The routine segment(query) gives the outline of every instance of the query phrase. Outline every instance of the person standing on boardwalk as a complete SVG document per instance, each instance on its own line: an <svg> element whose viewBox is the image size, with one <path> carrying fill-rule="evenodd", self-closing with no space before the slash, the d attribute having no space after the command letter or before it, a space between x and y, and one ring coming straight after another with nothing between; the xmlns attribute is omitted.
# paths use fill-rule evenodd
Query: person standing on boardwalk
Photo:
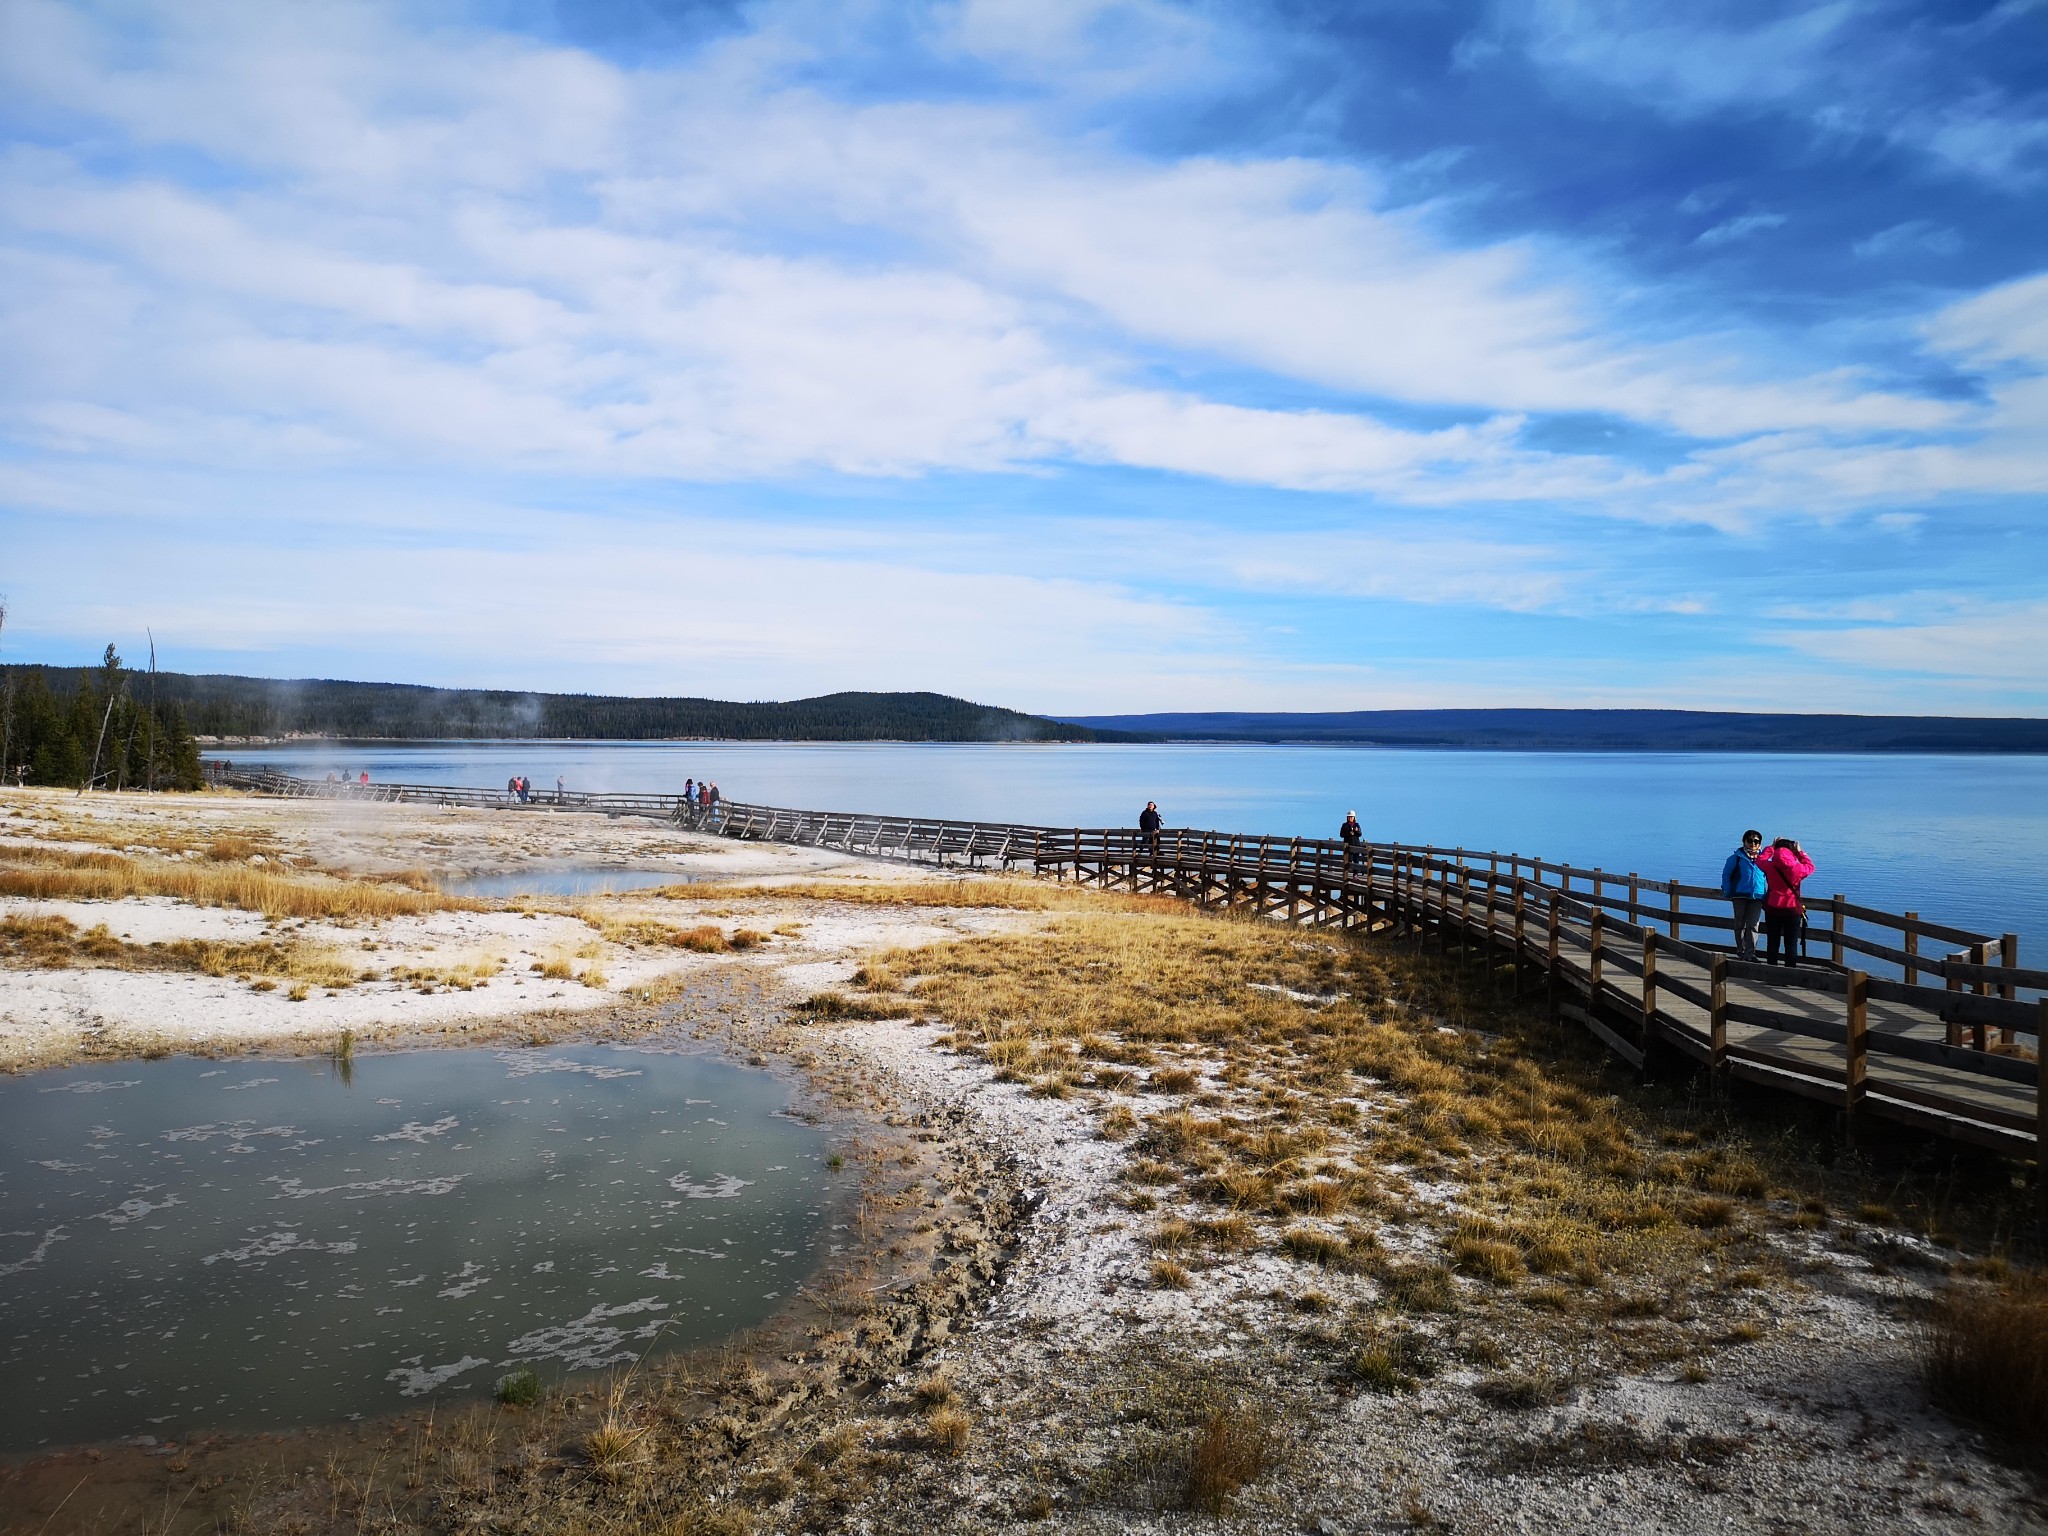
<svg viewBox="0 0 2048 1536"><path fill-rule="evenodd" d="M1766 938L1766 963L1794 966L1799 958L1801 932L1806 918L1799 888L1817 867L1794 839L1779 837L1756 859L1764 874L1767 887L1764 903L1763 921ZM1779 958L1782 944L1783 960Z"/></svg>
<svg viewBox="0 0 2048 1536"><path fill-rule="evenodd" d="M1144 842L1155 860L1159 855L1160 847L1160 831L1164 821L1154 801L1148 801L1139 819L1139 828Z"/></svg>
<svg viewBox="0 0 2048 1536"><path fill-rule="evenodd" d="M565 775L557 774L555 804L560 805L565 803L566 791Z"/></svg>
<svg viewBox="0 0 2048 1536"><path fill-rule="evenodd" d="M1756 959L1755 933L1769 886L1758 859L1763 845L1762 833L1752 829L1744 832L1740 847L1725 861L1721 879L1722 894L1732 902L1733 909L1736 959L1753 963Z"/></svg>
<svg viewBox="0 0 2048 1536"><path fill-rule="evenodd" d="M1362 831L1354 810L1348 812L1345 820L1340 826L1338 834L1344 845L1344 867L1347 875L1356 872L1359 866Z"/></svg>

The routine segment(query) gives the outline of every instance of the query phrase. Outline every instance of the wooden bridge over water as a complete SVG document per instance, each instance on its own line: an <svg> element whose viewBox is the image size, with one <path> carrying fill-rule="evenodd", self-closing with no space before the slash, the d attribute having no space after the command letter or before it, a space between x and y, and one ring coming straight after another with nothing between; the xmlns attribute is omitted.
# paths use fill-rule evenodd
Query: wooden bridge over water
<svg viewBox="0 0 2048 1536"><path fill-rule="evenodd" d="M503 791L395 784L360 786L208 766L213 782L266 793L535 811L566 810L656 818L708 835L830 848L847 854L963 868L1018 867L1105 888L1171 894L1199 905L1308 926L1363 930L1454 950L1518 987L1542 987L1554 1006L1641 1069L1665 1052L1688 1057L1716 1074L1838 1105L1851 1132L1861 1117L1876 1116L2036 1162L2048 1136L2048 1090L2034 1052L2048 1030L2048 971L2020 967L2016 935L1988 935L1830 897L1809 897L1809 957L1791 969L1735 959L1729 905L1717 889L1501 853L1375 842L1350 850L1337 841L1182 830L1083 829L797 810L727 801L708 812L677 795L545 793L523 803Z"/></svg>

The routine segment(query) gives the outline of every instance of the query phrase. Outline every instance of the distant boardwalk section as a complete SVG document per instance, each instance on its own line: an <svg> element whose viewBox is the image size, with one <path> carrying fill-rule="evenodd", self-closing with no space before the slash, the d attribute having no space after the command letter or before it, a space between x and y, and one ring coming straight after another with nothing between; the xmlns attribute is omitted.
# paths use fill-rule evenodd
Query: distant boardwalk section
<svg viewBox="0 0 2048 1536"><path fill-rule="evenodd" d="M1719 890L1504 853L1368 842L1348 857L1341 841L1166 830L1154 845L1134 829L1070 829L722 803L709 813L672 794L541 793L529 804L499 790L314 781L207 765L213 783L271 794L414 802L540 813L555 809L650 817L709 834L828 848L856 855L964 867L1019 866L1105 888L1171 894L1201 905L1315 927L1354 928L1456 951L1519 989L1542 989L1559 1015L1578 1021L1631 1063L1646 1067L1660 1052L1680 1052L1721 1075L1839 1105L1850 1130L1872 1115L2037 1162L2048 1112L2035 1048L2048 1023L2048 970L2021 968L2016 934L1989 935L1831 897L1809 897L1809 956L1795 970L1742 962L1731 955L1733 920Z"/></svg>

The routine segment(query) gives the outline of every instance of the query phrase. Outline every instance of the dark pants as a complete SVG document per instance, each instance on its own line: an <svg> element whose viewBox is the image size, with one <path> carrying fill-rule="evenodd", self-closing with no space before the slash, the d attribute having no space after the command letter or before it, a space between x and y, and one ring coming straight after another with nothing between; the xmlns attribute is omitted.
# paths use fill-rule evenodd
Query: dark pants
<svg viewBox="0 0 2048 1536"><path fill-rule="evenodd" d="M1756 958L1755 934L1758 921L1764 910L1762 899L1732 898L1734 922L1734 934L1736 959L1753 962Z"/></svg>
<svg viewBox="0 0 2048 1536"><path fill-rule="evenodd" d="M1796 965L1799 958L1800 931L1803 925L1800 912L1795 908L1766 907L1764 914L1764 929L1766 937L1766 961L1772 964ZM1780 957L1781 944L1783 952L1782 961Z"/></svg>

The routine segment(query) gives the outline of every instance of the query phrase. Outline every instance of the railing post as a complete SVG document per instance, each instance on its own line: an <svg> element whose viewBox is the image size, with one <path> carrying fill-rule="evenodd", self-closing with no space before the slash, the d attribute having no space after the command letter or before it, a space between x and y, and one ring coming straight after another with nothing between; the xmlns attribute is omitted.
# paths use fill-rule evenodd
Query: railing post
<svg viewBox="0 0 2048 1536"><path fill-rule="evenodd" d="M1469 958L1470 946L1471 872L1466 864L1464 851L1460 849L1457 856L1457 877L1459 888L1459 902L1457 922L1459 931L1459 947L1461 962Z"/></svg>
<svg viewBox="0 0 2048 1536"><path fill-rule="evenodd" d="M2048 1224L2048 1063L2044 1063L2044 1054L2048 1054L2048 997L2042 997L2038 1006L2036 1045L2037 1102L2036 1107L2036 1191L2041 1219Z"/></svg>
<svg viewBox="0 0 2048 1536"><path fill-rule="evenodd" d="M1588 1011L1591 1012L1598 1006L1602 981L1602 969L1604 941L1604 908L1594 905L1589 924L1589 955L1588 968L1589 980Z"/></svg>
<svg viewBox="0 0 2048 1536"><path fill-rule="evenodd" d="M2001 937L2001 966L2009 970L2018 967L2018 936L2008 932ZM2009 1025L2001 1026L2001 1043L2009 1047L2014 1043L2014 1029ZM2010 982L2002 982L1999 987L2001 997L2009 1001L2015 999L2015 990Z"/></svg>
<svg viewBox="0 0 2048 1536"><path fill-rule="evenodd" d="M1961 980L1948 970L1947 962L1965 959L1964 951L1945 956L1941 971L1946 991L1958 995L1962 990ZM1962 1043L1962 1027L1960 1019L1952 1016L1946 1020L1945 1042L1952 1047L1960 1047Z"/></svg>
<svg viewBox="0 0 2048 1536"><path fill-rule="evenodd" d="M1513 976L1516 995L1520 995L1525 963L1526 910L1525 888L1520 878L1515 877L1514 883L1513 938Z"/></svg>
<svg viewBox="0 0 2048 1536"><path fill-rule="evenodd" d="M1727 1045L1727 957L1719 954L1712 956L1709 973L1709 1061L1710 1073L1718 1083L1724 1071Z"/></svg>
<svg viewBox="0 0 2048 1536"><path fill-rule="evenodd" d="M1560 935L1561 920L1560 911L1560 895L1551 893L1548 906L1547 967L1546 973L1549 1008L1553 1022L1559 1017L1561 948Z"/></svg>
<svg viewBox="0 0 2048 1536"><path fill-rule="evenodd" d="M1904 914L1903 931L1903 944L1908 957L1904 967L1904 978L1907 985L1917 985L1919 967L1916 962L1919 949L1918 916L1917 912L1909 911Z"/></svg>
<svg viewBox="0 0 2048 1536"><path fill-rule="evenodd" d="M1860 970L1850 972L1846 1002L1845 1125L1849 1139L1853 1142L1855 1118L1866 1089L1868 992L1869 982L1868 974Z"/></svg>
<svg viewBox="0 0 2048 1536"><path fill-rule="evenodd" d="M1987 1049L1987 1027L1980 1019L1971 1025L1971 1045L1974 1050L1983 1051ZM1970 964L1981 967L1988 963L1988 946L1983 944L1972 946L1970 953ZM1975 984L1976 995L1985 995L1988 991L1987 985L1980 980Z"/></svg>
<svg viewBox="0 0 2048 1536"><path fill-rule="evenodd" d="M1631 924L1641 923L1640 894L1640 879L1638 874L1631 872L1628 878L1628 919Z"/></svg>
<svg viewBox="0 0 2048 1536"><path fill-rule="evenodd" d="M1498 878L1499 874L1499 858L1497 850L1489 853L1489 867L1484 907L1484 936L1482 954L1488 970L1490 987L1497 991L1498 983L1497 952L1494 947L1497 942L1495 918Z"/></svg>
<svg viewBox="0 0 2048 1536"><path fill-rule="evenodd" d="M1643 1055L1642 1067L1644 1074L1648 1073L1651 1053L1656 1036L1657 984L1657 934L1645 927L1642 937L1642 1017L1641 1044Z"/></svg>
<svg viewBox="0 0 2048 1536"><path fill-rule="evenodd" d="M1681 918L1681 899L1678 880L1674 877L1669 883L1669 913L1668 922L1669 936L1675 940L1680 938Z"/></svg>
<svg viewBox="0 0 2048 1536"><path fill-rule="evenodd" d="M1832 925L1832 960L1837 965L1842 964L1844 955L1843 937L1844 933L1845 915L1843 910L1844 896L1840 893L1836 893L1833 898Z"/></svg>

